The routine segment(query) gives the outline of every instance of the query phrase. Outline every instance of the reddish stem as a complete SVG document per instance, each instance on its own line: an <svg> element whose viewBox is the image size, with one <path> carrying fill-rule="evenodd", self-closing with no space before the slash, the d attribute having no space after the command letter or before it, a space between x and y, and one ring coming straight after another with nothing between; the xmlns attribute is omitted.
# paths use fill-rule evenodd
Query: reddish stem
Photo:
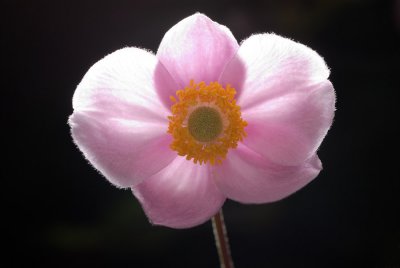
<svg viewBox="0 0 400 268"><path fill-rule="evenodd" d="M230 248L227 234L223 216L222 209L212 218L212 220L213 230L219 257L220 263L220 267L223 268L232 268L234 267L232 258L230 252Z"/></svg>

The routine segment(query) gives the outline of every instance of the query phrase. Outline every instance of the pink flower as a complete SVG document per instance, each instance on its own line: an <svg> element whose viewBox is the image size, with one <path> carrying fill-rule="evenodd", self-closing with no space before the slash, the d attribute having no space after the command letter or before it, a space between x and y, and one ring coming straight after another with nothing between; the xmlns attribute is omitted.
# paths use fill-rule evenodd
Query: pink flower
<svg viewBox="0 0 400 268"><path fill-rule="evenodd" d="M330 72L323 59L316 52L301 44L274 34L256 34L243 41L240 47L228 28L214 22L203 14L194 14L175 25L167 32L162 40L156 55L139 48L124 48L107 56L92 66L76 89L73 99L74 112L69 119L73 139L90 163L113 184L122 188L131 188L152 223L177 228L187 228L203 223L217 213L227 198L243 203L265 203L282 199L303 187L318 175L322 167L316 152L332 123L335 109L335 95L333 87L328 78Z"/></svg>

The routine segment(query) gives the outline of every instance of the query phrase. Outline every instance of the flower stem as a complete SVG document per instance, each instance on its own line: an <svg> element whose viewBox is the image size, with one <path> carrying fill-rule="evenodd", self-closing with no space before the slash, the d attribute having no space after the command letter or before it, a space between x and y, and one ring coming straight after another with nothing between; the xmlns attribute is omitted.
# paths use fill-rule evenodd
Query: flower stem
<svg viewBox="0 0 400 268"><path fill-rule="evenodd" d="M213 231L216 243L216 245L218 252L220 263L220 267L223 268L232 268L234 267L232 258L230 253L230 249L226 228L223 217L222 208L216 215L212 217L212 221Z"/></svg>

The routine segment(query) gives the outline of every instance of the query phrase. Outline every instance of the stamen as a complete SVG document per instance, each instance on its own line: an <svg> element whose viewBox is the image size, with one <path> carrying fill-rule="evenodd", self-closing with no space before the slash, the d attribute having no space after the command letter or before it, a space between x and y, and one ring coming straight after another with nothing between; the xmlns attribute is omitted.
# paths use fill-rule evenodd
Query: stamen
<svg viewBox="0 0 400 268"><path fill-rule="evenodd" d="M197 84L191 79L189 86L182 90L178 90L176 93L177 98L171 95L170 100L175 103L171 106L172 116L168 116L169 122L168 133L172 134L173 140L170 146L171 149L177 151L178 155L185 156L187 160L192 160L196 163L200 164L210 162L213 166L215 163L220 164L227 154L229 149L237 147L238 142L242 140L246 135L244 128L248 123L241 118L240 108L236 103L234 96L236 93L235 89L228 85L224 88L217 82L212 82L207 85L203 82Z"/></svg>

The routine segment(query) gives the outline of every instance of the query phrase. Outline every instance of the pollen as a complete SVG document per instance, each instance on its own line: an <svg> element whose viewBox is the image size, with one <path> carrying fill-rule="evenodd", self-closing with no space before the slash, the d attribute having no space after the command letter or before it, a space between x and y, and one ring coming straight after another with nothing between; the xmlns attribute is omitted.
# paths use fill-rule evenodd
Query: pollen
<svg viewBox="0 0 400 268"><path fill-rule="evenodd" d="M240 107L236 103L235 96L236 90L228 84L225 88L217 82L213 82L206 84L205 82L195 83L192 79L189 85L183 89L176 91L176 96L170 96L170 100L174 103L171 107L172 116L168 116L169 122L168 133L172 134L173 140L169 147L181 156L185 156L187 160L191 160L196 164L202 164L209 163L212 165L217 164L221 164L228 154L229 149L233 149L237 147L239 142L246 138L246 133L244 129L248 123L242 119Z"/></svg>

